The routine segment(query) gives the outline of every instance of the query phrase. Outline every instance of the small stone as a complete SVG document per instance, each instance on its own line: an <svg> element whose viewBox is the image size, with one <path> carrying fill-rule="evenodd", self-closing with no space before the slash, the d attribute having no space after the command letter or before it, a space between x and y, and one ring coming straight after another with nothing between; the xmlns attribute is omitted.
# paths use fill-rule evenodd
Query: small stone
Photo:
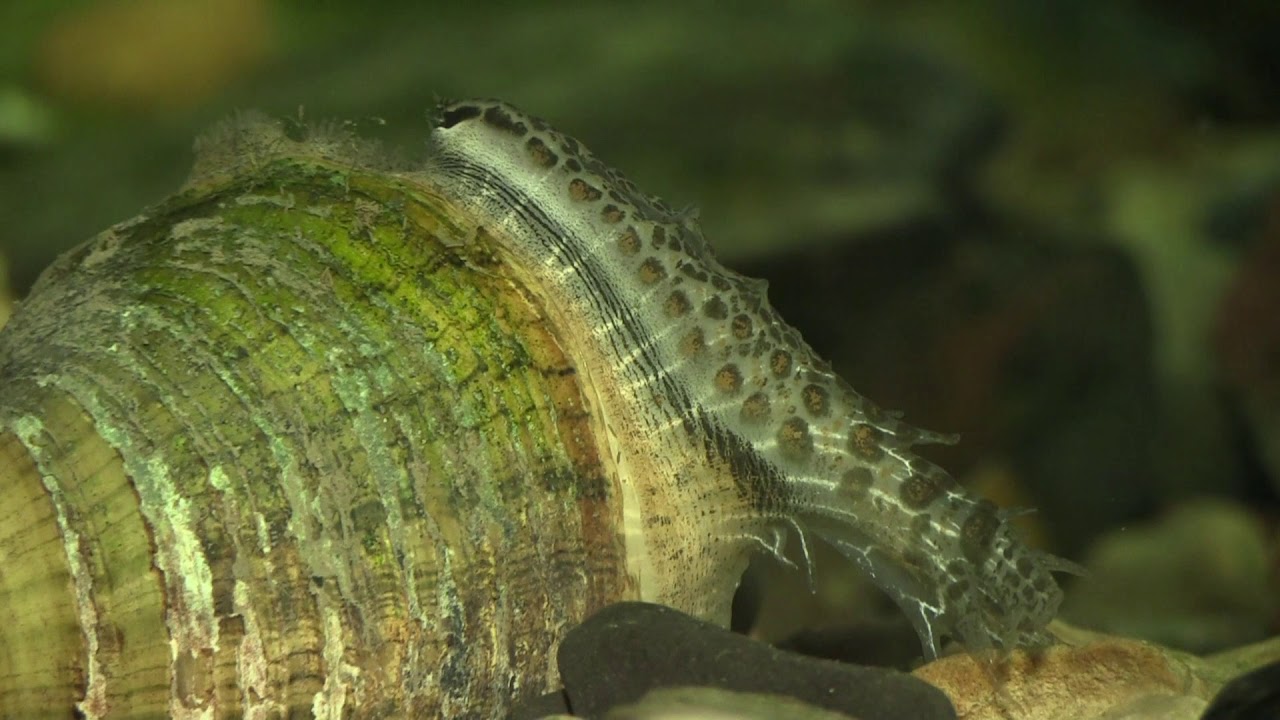
<svg viewBox="0 0 1280 720"><path fill-rule="evenodd" d="M1198 653L1215 652L1269 637L1273 618L1280 617L1280 595L1270 573L1275 553L1270 547L1269 533L1250 505L1232 500L1201 498L1172 506L1158 517L1114 530L1097 538L1083 558L1090 580L1072 587L1060 610L1063 619L1083 627L1100 627L1116 634L1136 637Z"/></svg>
<svg viewBox="0 0 1280 720"><path fill-rule="evenodd" d="M959 714L967 720L1007 720L1009 707L1019 708L1018 716L1042 720L1196 720L1206 704L1207 674L1196 658L1144 642L1083 631L1055 621L1049 628L1055 635L1078 646L1060 644L1032 653L1020 650L985 660L966 654L948 656L916 669L912 674L942 689L951 699Z"/></svg>
<svg viewBox="0 0 1280 720"><path fill-rule="evenodd" d="M844 664L796 655L690 617L670 608L647 603L629 602L608 606L570 632L559 649L558 664L572 711L581 716L598 717L614 707L635 702L653 688L703 686L735 691L789 696L818 707L851 715L861 720L952 719L957 716L941 691L900 671Z"/></svg>

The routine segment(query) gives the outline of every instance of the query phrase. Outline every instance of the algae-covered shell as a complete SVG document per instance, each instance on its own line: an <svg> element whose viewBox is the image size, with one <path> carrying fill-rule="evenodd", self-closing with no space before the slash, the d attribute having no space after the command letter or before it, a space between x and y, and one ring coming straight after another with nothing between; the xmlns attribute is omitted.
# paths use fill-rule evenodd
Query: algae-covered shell
<svg viewBox="0 0 1280 720"><path fill-rule="evenodd" d="M710 467L706 481L666 486L631 466L615 441L627 418L608 416L609 379L577 372L576 352L592 340L589 329L566 327L543 304L534 280L503 261L500 242L474 225L463 199L436 192L426 175L399 171L343 132L325 129L298 140L274 122L245 116L205 139L193 177L178 194L63 256L48 270L0 334L0 714L6 717L424 717L498 717L515 699L556 688L554 649L565 632L597 607L621 599L648 599L723 622L749 543L708 529L708 505L731 517L740 501L727 474Z"/></svg>

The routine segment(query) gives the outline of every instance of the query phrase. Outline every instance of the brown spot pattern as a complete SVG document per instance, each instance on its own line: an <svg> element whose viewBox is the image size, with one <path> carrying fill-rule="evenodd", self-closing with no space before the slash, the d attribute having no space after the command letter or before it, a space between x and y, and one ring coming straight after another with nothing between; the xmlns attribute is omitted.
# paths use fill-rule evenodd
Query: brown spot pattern
<svg viewBox="0 0 1280 720"><path fill-rule="evenodd" d="M783 455L792 459L803 459L809 456L813 450L813 440L806 421L796 416L791 416L782 423L777 433L777 441Z"/></svg>
<svg viewBox="0 0 1280 720"><path fill-rule="evenodd" d="M682 356L688 359L693 359L698 357L706 350L705 336L701 327L693 327L682 338L679 344L679 350Z"/></svg>
<svg viewBox="0 0 1280 720"><path fill-rule="evenodd" d="M776 377L785 377L789 375L792 369L792 358L789 352L781 350L775 350L770 357L770 369Z"/></svg>
<svg viewBox="0 0 1280 720"><path fill-rule="evenodd" d="M667 237L666 231L664 227L660 225L655 225L652 230L651 235L651 243L654 248L660 248L665 244Z"/></svg>
<svg viewBox="0 0 1280 720"><path fill-rule="evenodd" d="M618 238L618 245L623 254L630 256L638 253L641 247L641 241L634 227L628 226Z"/></svg>
<svg viewBox="0 0 1280 720"><path fill-rule="evenodd" d="M714 383L718 391L727 394L731 394L735 393L741 389L743 382L743 378L741 372L736 364L730 363L720 368L715 375Z"/></svg>
<svg viewBox="0 0 1280 720"><path fill-rule="evenodd" d="M489 125L494 128L514 135L518 137L523 137L528 132L528 128L524 123L517 121L500 107L496 106L491 106L485 110L483 117L484 121Z"/></svg>
<svg viewBox="0 0 1280 720"><path fill-rule="evenodd" d="M552 168L558 163L558 157L539 137L531 137L526 143L526 150L534 162L541 167L546 168Z"/></svg>
<svg viewBox="0 0 1280 720"><path fill-rule="evenodd" d="M941 473L930 473L926 474L913 474L904 480L899 490L899 494L902 501L907 507L914 509L923 509L945 494L951 484L946 481L946 476Z"/></svg>
<svg viewBox="0 0 1280 720"><path fill-rule="evenodd" d="M878 461L883 455L884 451L881 444L882 434L878 429L871 425L863 423L858 423L851 428L849 439L849 449L856 456L867 461Z"/></svg>
<svg viewBox="0 0 1280 720"><path fill-rule="evenodd" d="M829 392L826 388L816 384L808 384L801 391L802 400L807 412L816 417L826 417L830 412L830 397Z"/></svg>
<svg viewBox="0 0 1280 720"><path fill-rule="evenodd" d="M604 207L601 212L601 217L604 222L608 224L616 224L622 221L625 217L625 212L615 205L609 204Z"/></svg>
<svg viewBox="0 0 1280 720"><path fill-rule="evenodd" d="M744 400L741 407L741 418L746 422L753 424L758 424L767 420L771 413L770 402L767 395L762 392L755 392Z"/></svg>
<svg viewBox="0 0 1280 720"><path fill-rule="evenodd" d="M664 303L664 312L668 318L677 318L685 315L691 310L691 304L686 294L680 290L675 290L669 295Z"/></svg>
<svg viewBox="0 0 1280 720"><path fill-rule="evenodd" d="M640 282L645 285L652 285L666 278L666 269L662 262L657 258L653 257L649 257L642 262L639 268L638 275Z"/></svg>
<svg viewBox="0 0 1280 720"><path fill-rule="evenodd" d="M963 553L970 562L980 564L986 559L1000 523L996 506L987 500L980 500L961 528L960 542Z"/></svg>
<svg viewBox="0 0 1280 720"><path fill-rule="evenodd" d="M704 302L703 309L703 314L710 319L721 320L725 319L728 314L728 308L724 301L717 295L713 295Z"/></svg>
<svg viewBox="0 0 1280 720"><path fill-rule="evenodd" d="M753 325L750 317L745 314L739 314L734 317L731 326L731 330L734 337L740 340L747 340L753 335Z"/></svg>
<svg viewBox="0 0 1280 720"><path fill-rule="evenodd" d="M580 178L575 178L569 182L569 194L572 199L576 201L594 201L599 200L602 196L601 191Z"/></svg>
<svg viewBox="0 0 1280 720"><path fill-rule="evenodd" d="M690 262L684 262L679 268L682 273L692 279L699 282L706 282L708 277L707 273L703 271L698 263Z"/></svg>
<svg viewBox="0 0 1280 720"><path fill-rule="evenodd" d="M842 489L849 498L856 501L864 499L874 483L874 476L870 469L863 467L855 467L844 472L842 476Z"/></svg>

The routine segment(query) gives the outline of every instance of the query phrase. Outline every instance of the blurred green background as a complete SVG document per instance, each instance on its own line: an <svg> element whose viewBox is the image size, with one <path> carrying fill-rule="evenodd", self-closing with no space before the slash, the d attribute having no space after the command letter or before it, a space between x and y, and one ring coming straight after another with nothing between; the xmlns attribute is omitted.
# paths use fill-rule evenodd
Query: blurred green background
<svg viewBox="0 0 1280 720"><path fill-rule="evenodd" d="M493 96L509 100L585 141L601 157L674 205L698 205L708 238L727 265L771 281L770 299L862 392L927 427L964 433L960 445L937 452L937 460L1002 504L1039 507L1024 521L1035 542L1076 558L1110 557L1108 541L1154 533L1154 548L1195 547L1203 552L1170 557L1164 586L1120 563L1091 586L1116 593L1073 601L1083 623L1126 630L1153 606L1132 593L1184 599L1165 625L1140 632L1194 648L1221 647L1276 630L1277 559L1276 510L1280 487L1280 45L1280 2L1257 0L1220 4L1142 0L974 0L968 3L806 0L798 2L359 3L246 0L8 0L0 9L0 266L18 298L54 256L162 198L183 182L196 134L239 108L299 119L341 118L414 158L423 152L430 110L438 97ZM1201 507L1211 520L1172 522ZM1150 548L1126 555L1150 567ZM1194 587L1228 587L1207 600Z"/></svg>

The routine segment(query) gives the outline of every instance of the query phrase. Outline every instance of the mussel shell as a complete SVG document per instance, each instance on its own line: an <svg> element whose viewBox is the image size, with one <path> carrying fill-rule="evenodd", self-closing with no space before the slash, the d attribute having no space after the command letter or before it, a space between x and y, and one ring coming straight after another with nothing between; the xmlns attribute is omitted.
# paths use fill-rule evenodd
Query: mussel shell
<svg viewBox="0 0 1280 720"><path fill-rule="evenodd" d="M625 566L618 481L596 441L590 394L532 293L497 260L490 238L465 230L454 204L403 174L327 154L343 139L299 144L277 133L268 145L237 130L238 145L200 170L183 192L62 257L44 276L0 335L0 706L5 717L144 717L379 717L481 717L497 715L514 699L555 687L554 649L567 628L606 603L638 596Z"/></svg>

